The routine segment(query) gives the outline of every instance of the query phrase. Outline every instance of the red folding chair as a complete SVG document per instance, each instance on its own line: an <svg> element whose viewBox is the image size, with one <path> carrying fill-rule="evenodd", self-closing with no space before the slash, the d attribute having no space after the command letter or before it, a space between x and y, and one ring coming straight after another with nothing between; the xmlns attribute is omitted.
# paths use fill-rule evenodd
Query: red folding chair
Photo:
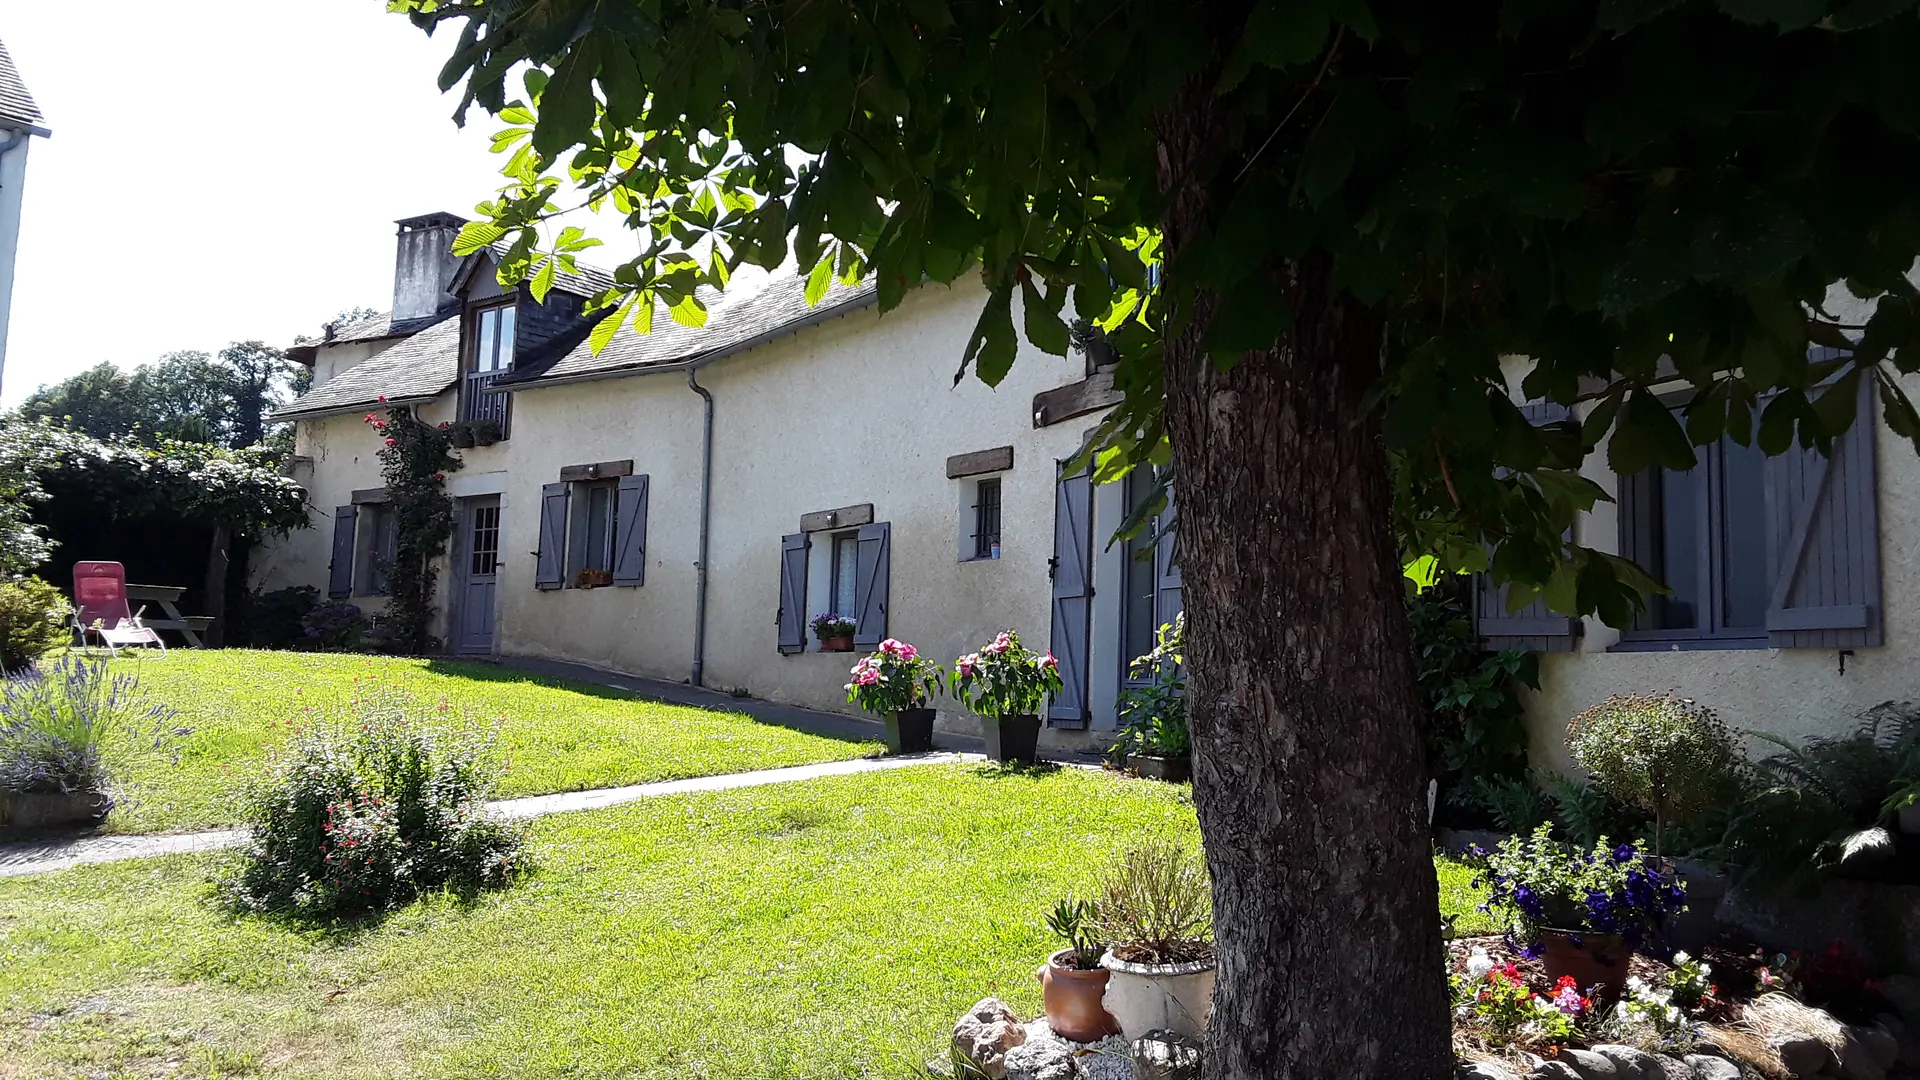
<svg viewBox="0 0 1920 1080"><path fill-rule="evenodd" d="M140 621L145 606L138 612L131 612L127 598L124 565L113 561L83 561L74 565L75 626L83 647L90 644L90 636L98 638L114 657L119 647L142 645L158 646L164 656L167 648L157 632Z"/></svg>

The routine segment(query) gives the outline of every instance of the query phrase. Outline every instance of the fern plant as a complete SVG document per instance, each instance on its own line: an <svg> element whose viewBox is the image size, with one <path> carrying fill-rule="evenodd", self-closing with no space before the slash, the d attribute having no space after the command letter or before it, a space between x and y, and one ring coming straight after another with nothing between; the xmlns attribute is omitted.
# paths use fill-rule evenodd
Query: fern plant
<svg viewBox="0 0 1920 1080"><path fill-rule="evenodd" d="M1742 877L1773 882L1797 881L1805 885L1818 875L1837 871L1860 872L1869 864L1892 857L1896 844L1891 824L1899 809L1920 790L1920 705L1887 702L1864 712L1852 733L1837 737L1813 737L1800 746L1768 733L1749 733L1779 749L1751 765L1751 790L1735 811L1722 838L1721 854L1742 868Z"/></svg>

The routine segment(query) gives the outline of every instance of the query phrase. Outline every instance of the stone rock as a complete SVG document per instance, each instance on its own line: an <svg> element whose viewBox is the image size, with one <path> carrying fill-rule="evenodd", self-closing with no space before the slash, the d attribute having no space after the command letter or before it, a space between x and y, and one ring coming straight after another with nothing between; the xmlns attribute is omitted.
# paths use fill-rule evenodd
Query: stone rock
<svg viewBox="0 0 1920 1080"><path fill-rule="evenodd" d="M1147 1033L1133 1044L1133 1058L1138 1080L1200 1080L1202 1051L1190 1038L1161 1028Z"/></svg>
<svg viewBox="0 0 1920 1080"><path fill-rule="evenodd" d="M1817 1076L1830 1067L1838 1069L1838 1062L1830 1046L1824 1041L1811 1035L1795 1032L1786 1032L1769 1037L1767 1043L1780 1059L1785 1068L1799 1080Z"/></svg>
<svg viewBox="0 0 1920 1080"><path fill-rule="evenodd" d="M1603 1044L1592 1047L1592 1051L1615 1063L1618 1080L1665 1080L1666 1073L1663 1068L1654 1062L1653 1056L1632 1047L1615 1044Z"/></svg>
<svg viewBox="0 0 1920 1080"><path fill-rule="evenodd" d="M1601 1054L1582 1049L1564 1049L1560 1052L1559 1059L1570 1067L1584 1080L1619 1080L1620 1075L1617 1067L1612 1060Z"/></svg>
<svg viewBox="0 0 1920 1080"><path fill-rule="evenodd" d="M1836 1053L1841 1073L1849 1080L1886 1080L1886 1066L1879 1063L1877 1051L1869 1046L1860 1036L1857 1029L1849 1027L1842 1031L1839 1046Z"/></svg>
<svg viewBox="0 0 1920 1080"><path fill-rule="evenodd" d="M1042 1016L1024 1027L1024 1041L1004 1053L1004 1080L1136 1080L1132 1047L1126 1040L1117 1036L1086 1044L1066 1040L1053 1032Z"/></svg>
<svg viewBox="0 0 1920 1080"><path fill-rule="evenodd" d="M1694 1080L1693 1070L1679 1058L1655 1054L1648 1055L1649 1076L1650 1080Z"/></svg>
<svg viewBox="0 0 1920 1080"><path fill-rule="evenodd" d="M1884 1072L1895 1065L1900 1055L1900 1047L1897 1037L1882 1026L1875 1025L1851 1026L1848 1031L1862 1046L1867 1055L1877 1068Z"/></svg>
<svg viewBox="0 0 1920 1080"><path fill-rule="evenodd" d="M1006 1076L1006 1057L1009 1051L1022 1045L1028 1034L1008 1005L996 998L986 998L977 1003L956 1022L952 1042L953 1048L972 1062L989 1077L1000 1080Z"/></svg>
<svg viewBox="0 0 1920 1080"><path fill-rule="evenodd" d="M1890 1014L1882 1014L1876 1017L1876 1023L1895 1038L1898 1050L1897 1064L1909 1067L1920 1067L1920 1025L1910 1024L1898 1017Z"/></svg>
<svg viewBox="0 0 1920 1080"><path fill-rule="evenodd" d="M1896 1012L1908 1025L1920 1025L1920 978L1903 974L1894 974L1880 981L1880 993L1894 1007Z"/></svg>
<svg viewBox="0 0 1920 1080"><path fill-rule="evenodd" d="M1687 1055L1683 1060L1691 1070L1695 1080L1742 1080L1742 1074L1739 1067L1726 1059L1704 1054Z"/></svg>
<svg viewBox="0 0 1920 1080"><path fill-rule="evenodd" d="M1506 1067L1493 1062L1481 1061L1462 1066L1456 1073L1456 1080L1518 1080L1516 1074Z"/></svg>
<svg viewBox="0 0 1920 1080"><path fill-rule="evenodd" d="M1558 1060L1548 1060L1533 1069L1529 1074L1530 1080L1584 1080L1581 1074L1570 1065Z"/></svg>

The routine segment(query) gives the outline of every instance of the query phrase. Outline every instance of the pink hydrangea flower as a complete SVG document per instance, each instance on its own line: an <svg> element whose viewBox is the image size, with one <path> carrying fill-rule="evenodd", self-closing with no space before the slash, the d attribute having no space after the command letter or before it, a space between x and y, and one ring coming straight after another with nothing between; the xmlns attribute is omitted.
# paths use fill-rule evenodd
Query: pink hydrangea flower
<svg viewBox="0 0 1920 1080"><path fill-rule="evenodd" d="M1036 660L1036 666L1043 669L1050 670L1056 669L1058 663L1056 658L1049 652Z"/></svg>
<svg viewBox="0 0 1920 1080"><path fill-rule="evenodd" d="M958 659L956 669L961 676L972 676L981 662L978 654L969 654Z"/></svg>

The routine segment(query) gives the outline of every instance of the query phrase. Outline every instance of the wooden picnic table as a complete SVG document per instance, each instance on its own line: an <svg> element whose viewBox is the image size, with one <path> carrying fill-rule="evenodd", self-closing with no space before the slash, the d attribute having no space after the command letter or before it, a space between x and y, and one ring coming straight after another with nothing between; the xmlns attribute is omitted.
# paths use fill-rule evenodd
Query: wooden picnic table
<svg viewBox="0 0 1920 1080"><path fill-rule="evenodd" d="M199 634L209 629L215 620L212 616L183 616L175 604L186 592L185 587L156 586L127 583L125 589L130 605L137 613L142 602L157 603L167 618L140 617L145 626L157 630L171 630L179 632L190 647L203 647Z"/></svg>

